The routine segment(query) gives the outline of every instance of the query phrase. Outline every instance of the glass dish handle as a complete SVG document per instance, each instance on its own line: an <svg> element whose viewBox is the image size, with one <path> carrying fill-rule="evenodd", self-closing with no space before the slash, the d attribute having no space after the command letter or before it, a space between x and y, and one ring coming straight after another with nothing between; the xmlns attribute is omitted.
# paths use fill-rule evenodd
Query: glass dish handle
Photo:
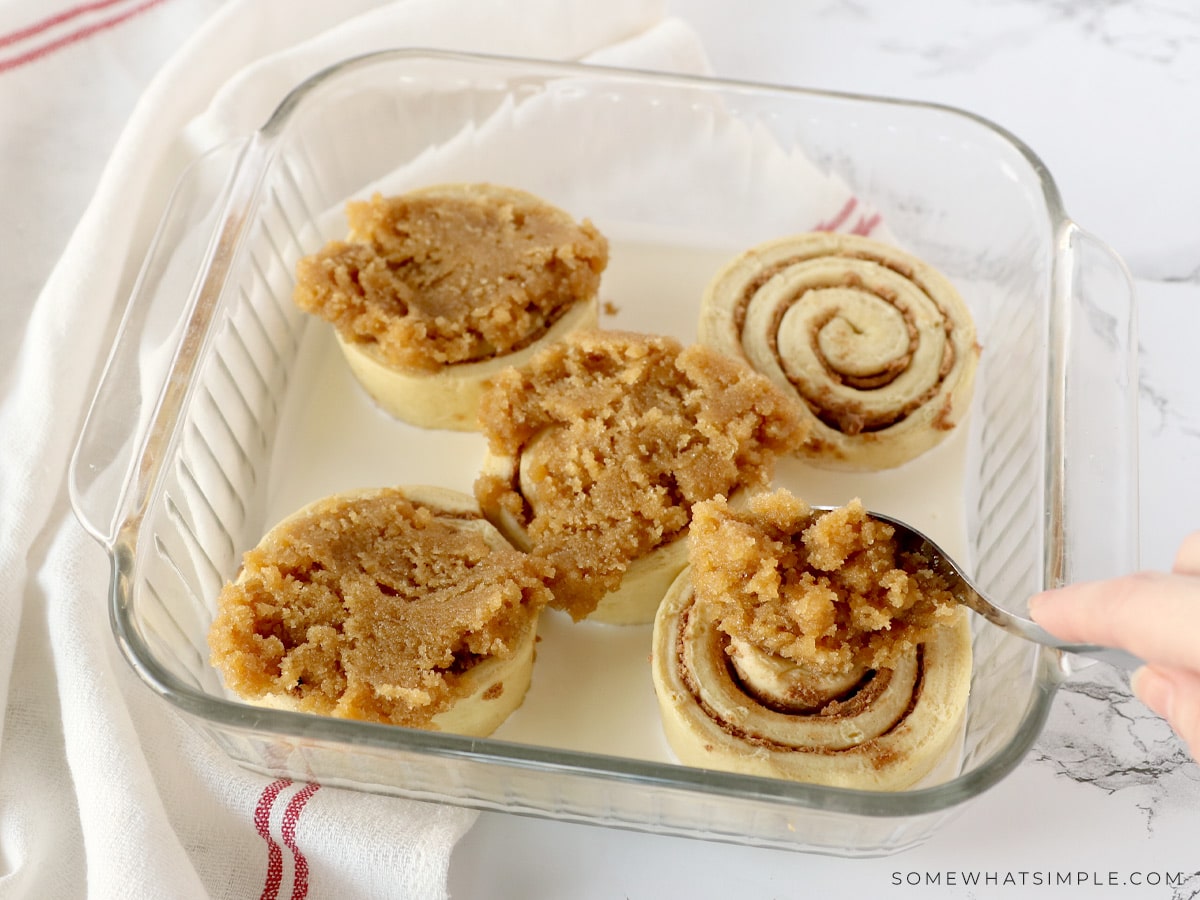
<svg viewBox="0 0 1200 900"><path fill-rule="evenodd" d="M1071 223L1064 234L1066 246L1066 348L1062 377L1062 452L1051 456L1061 461L1058 522L1062 530L1063 559L1053 569L1058 584L1112 577L1137 570L1139 562L1138 500L1138 374L1135 294L1131 274L1116 253L1093 235Z"/></svg>
<svg viewBox="0 0 1200 900"><path fill-rule="evenodd" d="M213 286L200 276L217 253L228 252L227 212L239 169L238 162L250 142L244 139L219 145L192 162L185 170L170 197L133 288L75 448L68 474L68 488L73 509L86 530L111 549L131 503L139 502L136 489L148 484L146 468L153 468L152 432L162 407L186 387L180 375L181 356L195 356L196 347L188 347L202 338L194 317L197 305Z"/></svg>

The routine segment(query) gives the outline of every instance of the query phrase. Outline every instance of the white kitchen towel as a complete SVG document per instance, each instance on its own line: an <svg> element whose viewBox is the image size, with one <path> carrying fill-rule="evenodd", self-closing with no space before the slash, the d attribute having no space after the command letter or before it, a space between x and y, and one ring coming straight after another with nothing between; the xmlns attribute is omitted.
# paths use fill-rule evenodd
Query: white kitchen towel
<svg viewBox="0 0 1200 900"><path fill-rule="evenodd" d="M71 450L111 334L169 190L184 166L212 142L252 130L292 84L336 59L385 46L429 46L557 58L602 58L605 62L690 71L704 68L703 54L689 30L665 18L658 0L521 0L352 0L335 4L312 0L227 0L151 80L117 142L92 199L31 311L10 317L22 330L0 379L0 613L0 697L5 709L0 737L0 897L197 898L267 897L408 898L444 897L449 853L475 815L464 810L264 778L237 768L148 690L125 665L111 636L106 607L108 563L71 514L64 479ZM108 50L53 57L55 79L111 77L156 34L152 27L119 29L113 14L104 28L74 32L73 42ZM56 28L71 15L160 5L105 0L64 8ZM32 58L1 72L32 86L51 60ZM18 26L10 3L0 7L0 26ZM172 8L168 2L155 11L159 27Z"/></svg>

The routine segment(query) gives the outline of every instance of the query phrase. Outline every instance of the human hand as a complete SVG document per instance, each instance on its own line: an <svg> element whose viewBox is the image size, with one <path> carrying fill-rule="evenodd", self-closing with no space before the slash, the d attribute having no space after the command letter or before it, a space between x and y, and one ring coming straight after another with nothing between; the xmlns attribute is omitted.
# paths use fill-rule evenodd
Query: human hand
<svg viewBox="0 0 1200 900"><path fill-rule="evenodd" d="M1200 761L1200 531L1189 535L1179 547L1171 573L1144 572L1102 581L1077 583L1036 595L1030 601L1031 617L1055 636L1068 641L1119 647L1136 654L1147 663L1135 672L1130 682L1135 695L1153 711L1164 717L1186 744L1193 758Z"/></svg>

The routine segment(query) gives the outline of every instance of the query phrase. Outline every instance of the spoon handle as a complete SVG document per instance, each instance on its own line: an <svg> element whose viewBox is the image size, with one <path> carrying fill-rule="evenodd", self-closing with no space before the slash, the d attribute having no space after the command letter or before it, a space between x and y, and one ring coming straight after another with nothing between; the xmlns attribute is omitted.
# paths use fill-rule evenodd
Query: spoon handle
<svg viewBox="0 0 1200 900"><path fill-rule="evenodd" d="M1140 667L1144 661L1135 655L1123 649L1092 644L1080 644L1060 640L1032 621L1000 610L992 610L990 615L985 615L989 620L1003 628L1026 639L1063 652L1086 657L1097 660L1127 671L1132 671Z"/></svg>
<svg viewBox="0 0 1200 900"><path fill-rule="evenodd" d="M1068 653L1091 658L1130 672L1144 664L1142 659L1122 649L1098 645L1073 643L1059 639L1031 620L1011 613L988 601L960 571L950 563L949 574L956 578L958 588L956 595L962 603L981 615L991 623L1011 633L1033 642Z"/></svg>
<svg viewBox="0 0 1200 900"><path fill-rule="evenodd" d="M1142 659L1124 649L1088 644L1055 643L1051 640L1044 642L1064 652L1094 659L1108 664L1123 670L1131 672L1141 667L1145 663Z"/></svg>

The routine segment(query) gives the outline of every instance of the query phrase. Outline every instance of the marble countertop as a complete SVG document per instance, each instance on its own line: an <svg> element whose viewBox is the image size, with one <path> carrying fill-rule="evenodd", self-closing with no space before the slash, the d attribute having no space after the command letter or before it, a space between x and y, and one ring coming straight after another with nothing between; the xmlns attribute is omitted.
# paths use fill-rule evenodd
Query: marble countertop
<svg viewBox="0 0 1200 900"><path fill-rule="evenodd" d="M1192 0L934 0L924 3L853 0L842 2L747 2L733 7L718 0L670 0L669 10L697 29L719 76L946 103L985 116L1020 137L1041 157L1059 184L1068 214L1120 253L1135 278L1139 305L1141 562L1145 568L1167 569L1182 536L1200 527L1200 396L1189 350L1200 334L1200 165L1200 6ZM485 812L454 852L449 873L453 898L867 897L896 895L985 898L1022 896L1200 898L1200 770L1165 724L1130 696L1125 676L1097 664L1076 674L1058 694L1046 732L1015 774L971 804L924 846L882 859L852 860L734 846ZM1071 872L1071 887L1042 883ZM940 874L937 886L910 884Z"/></svg>
<svg viewBox="0 0 1200 900"><path fill-rule="evenodd" d="M1070 216L1124 258L1136 282L1140 336L1140 554L1143 567L1166 570L1182 537L1200 527L1200 398L1193 360L1200 325L1200 0L742 0L665 0L669 11L697 31L718 76L950 104L991 119L1027 143L1053 173ZM1125 676L1097 664L1079 672L1059 691L1045 733L1019 768L917 849L884 858L855 860L728 845L485 812L452 852L449 885L453 900L754 898L1003 897L1200 899L1200 769L1163 722L1131 697ZM219 8L222 0L177 3L155 26L152 50L107 59L123 76L95 91L47 77L45 98L57 136L20 134L6 158L18 163L0 172L0 195L12 210L37 208L38 215L11 215L0 251L6 286L0 305L0 358L14 360L31 304L72 231L138 92L203 16ZM41 0L1 4L0 17L13 29L42 16ZM51 851L84 874L82 855L67 860L69 838L55 833ZM0 846L0 869L15 861L18 844ZM1078 884L1045 886L1044 881L1065 875Z"/></svg>

